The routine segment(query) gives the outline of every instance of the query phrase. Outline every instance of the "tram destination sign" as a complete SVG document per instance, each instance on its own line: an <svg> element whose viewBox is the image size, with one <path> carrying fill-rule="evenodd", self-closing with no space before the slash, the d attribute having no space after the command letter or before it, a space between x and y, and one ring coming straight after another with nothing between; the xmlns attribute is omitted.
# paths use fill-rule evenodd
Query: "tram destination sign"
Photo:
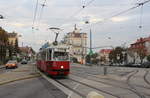
<svg viewBox="0 0 150 98"><path fill-rule="evenodd" d="M68 52L66 48L55 48L54 52L55 51L64 52Z"/></svg>

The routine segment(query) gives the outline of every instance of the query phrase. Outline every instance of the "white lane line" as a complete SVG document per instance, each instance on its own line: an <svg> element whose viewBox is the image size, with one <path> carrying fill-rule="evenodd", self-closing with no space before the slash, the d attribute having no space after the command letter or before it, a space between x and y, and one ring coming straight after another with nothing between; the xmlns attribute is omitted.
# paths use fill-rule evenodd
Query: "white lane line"
<svg viewBox="0 0 150 98"><path fill-rule="evenodd" d="M74 87L73 89L76 90L74 89L78 89L77 88L80 84L77 83ZM67 98L71 98L71 97L73 93L72 91L68 96Z"/></svg>

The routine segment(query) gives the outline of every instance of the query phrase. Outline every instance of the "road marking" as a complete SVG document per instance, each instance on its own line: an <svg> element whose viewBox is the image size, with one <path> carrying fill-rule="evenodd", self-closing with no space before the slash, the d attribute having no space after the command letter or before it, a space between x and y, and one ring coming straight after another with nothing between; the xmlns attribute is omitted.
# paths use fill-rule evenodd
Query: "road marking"
<svg viewBox="0 0 150 98"><path fill-rule="evenodd" d="M74 90L78 88L77 87L81 84L77 83L75 87L73 88ZM68 96L67 98L71 98L71 97L73 93L72 91Z"/></svg>
<svg viewBox="0 0 150 98"><path fill-rule="evenodd" d="M0 82L0 85L2 85L14 82L24 80L30 79L42 76L39 74L35 74L37 75L32 75L20 78L17 78L13 80L3 81L5 82Z"/></svg>

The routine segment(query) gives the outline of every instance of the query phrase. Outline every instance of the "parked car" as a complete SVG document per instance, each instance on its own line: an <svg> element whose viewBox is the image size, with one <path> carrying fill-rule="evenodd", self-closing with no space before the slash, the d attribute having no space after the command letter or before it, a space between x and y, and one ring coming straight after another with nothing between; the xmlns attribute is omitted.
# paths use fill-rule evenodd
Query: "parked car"
<svg viewBox="0 0 150 98"><path fill-rule="evenodd" d="M15 60L12 60L8 61L5 65L6 69L11 68L17 68L18 66L18 62Z"/></svg>
<svg viewBox="0 0 150 98"><path fill-rule="evenodd" d="M27 64L28 62L28 61L24 59L24 60L21 61L21 64Z"/></svg>
<svg viewBox="0 0 150 98"><path fill-rule="evenodd" d="M150 62L144 62L141 67L146 68L150 68Z"/></svg>

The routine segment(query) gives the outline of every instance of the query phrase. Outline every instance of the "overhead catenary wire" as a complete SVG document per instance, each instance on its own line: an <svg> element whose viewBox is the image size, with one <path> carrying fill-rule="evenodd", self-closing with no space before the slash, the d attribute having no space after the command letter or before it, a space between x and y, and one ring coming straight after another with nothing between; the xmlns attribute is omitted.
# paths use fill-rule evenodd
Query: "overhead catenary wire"
<svg viewBox="0 0 150 98"><path fill-rule="evenodd" d="M104 23L104 22L109 20L115 17L119 16L128 12L132 10L140 7L141 6L145 6L143 5L149 2L150 2L150 0L148 0L141 3L138 3L138 5L132 7L118 13L113 15L108 18L104 18L103 21L100 21L92 24L95 25L100 23Z"/></svg>
<svg viewBox="0 0 150 98"><path fill-rule="evenodd" d="M38 21L39 22L37 28L38 31L39 27L39 26L42 19L44 7L46 6L46 0L43 0L45 1L41 4L41 8Z"/></svg>
<svg viewBox="0 0 150 98"><path fill-rule="evenodd" d="M43 10L46 5L46 0L44 0L43 4L41 4L42 7L41 8L40 17L39 15L39 20L43 19L42 18L43 12Z"/></svg>
<svg viewBox="0 0 150 98"><path fill-rule="evenodd" d="M150 3L150 0L148 0L141 3L137 3L139 4L128 9L113 15L112 16L108 18L104 18L104 20L96 23L93 23L93 25L101 23L104 24L104 22L109 20L113 18L126 13L134 9L141 7L141 11L140 20L140 26L139 27L141 30L142 33L142 20L143 12L143 8L144 4L148 3L149 1ZM96 49L100 47L98 47L93 48Z"/></svg>
<svg viewBox="0 0 150 98"><path fill-rule="evenodd" d="M96 0L92 0L88 2L85 6L86 8L88 6Z"/></svg>
<svg viewBox="0 0 150 98"><path fill-rule="evenodd" d="M142 23L143 19L142 21L143 15L143 4L141 4L140 15L140 23L139 28L141 29L141 33L142 33L142 29L143 27Z"/></svg>
<svg viewBox="0 0 150 98"><path fill-rule="evenodd" d="M87 0L82 0L82 8L81 8L71 15L66 19L69 20L76 16L83 10L87 7L91 5L90 4L94 2L96 0L91 0L88 2L86 3L85 1ZM61 27L66 23L64 23L59 26L57 27Z"/></svg>
<svg viewBox="0 0 150 98"><path fill-rule="evenodd" d="M34 29L34 26L36 19L38 7L39 0L36 0L36 3L34 13L32 26L32 29Z"/></svg>

